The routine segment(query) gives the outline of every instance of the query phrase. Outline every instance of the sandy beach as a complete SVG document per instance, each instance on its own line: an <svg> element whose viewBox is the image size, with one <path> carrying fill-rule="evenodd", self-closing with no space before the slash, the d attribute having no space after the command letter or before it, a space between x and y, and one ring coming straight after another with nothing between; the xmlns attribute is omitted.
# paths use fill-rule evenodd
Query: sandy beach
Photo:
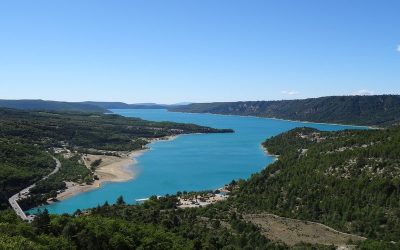
<svg viewBox="0 0 400 250"><path fill-rule="evenodd" d="M128 153L124 153L120 154L120 157L115 156L99 155L94 155L88 154L83 156L82 158L86 166L89 168L91 163L96 160L101 159L101 163L94 172L98 179L93 182L93 184L82 184L71 182L66 182L67 189L57 195L57 200L64 200L69 198L77 194L95 189L100 187L105 182L122 182L130 180L136 177L137 173L134 166L137 162L136 158L141 155L149 149L143 149L141 150L136 150Z"/></svg>
<svg viewBox="0 0 400 250"><path fill-rule="evenodd" d="M150 149L146 148L126 153L119 153L119 157L115 156L99 155L85 154L82 158L85 165L89 168L91 163L97 160L101 159L101 163L96 169L94 173L98 178L91 184L82 184L71 182L66 182L67 188L61 193L57 194L57 200L64 200L69 198L79 193L86 192L98 188L100 188L103 183L108 182L123 182L128 181L136 177L138 173L138 169L135 168L135 165L138 161L135 159ZM149 144L154 142L161 141L169 141L173 140L177 138L177 136L165 136L167 137L157 138L149 140Z"/></svg>

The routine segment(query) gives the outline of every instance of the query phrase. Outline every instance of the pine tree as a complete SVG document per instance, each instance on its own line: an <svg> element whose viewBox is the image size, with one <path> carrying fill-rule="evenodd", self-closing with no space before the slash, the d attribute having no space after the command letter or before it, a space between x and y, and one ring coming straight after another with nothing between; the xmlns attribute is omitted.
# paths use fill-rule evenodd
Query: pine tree
<svg viewBox="0 0 400 250"><path fill-rule="evenodd" d="M116 203L118 205L125 205L126 204L124 200L122 195L118 197Z"/></svg>
<svg viewBox="0 0 400 250"><path fill-rule="evenodd" d="M36 216L33 222L33 224L39 231L43 232L47 232L50 222L50 218L49 213L47 209L43 209L45 210L43 212L39 212Z"/></svg>

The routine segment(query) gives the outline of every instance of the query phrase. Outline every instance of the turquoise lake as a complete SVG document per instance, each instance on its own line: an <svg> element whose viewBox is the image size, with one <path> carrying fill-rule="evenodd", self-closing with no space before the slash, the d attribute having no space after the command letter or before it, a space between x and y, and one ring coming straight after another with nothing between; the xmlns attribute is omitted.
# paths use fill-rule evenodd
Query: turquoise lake
<svg viewBox="0 0 400 250"><path fill-rule="evenodd" d="M69 199L46 206L50 213L72 213L78 209L82 209L94 207L105 202L114 203L118 196L123 195L126 202L134 204L136 199L146 198L152 195L174 194L178 191L195 191L215 189L220 187L234 179L250 177L252 173L258 172L264 168L273 161L273 157L266 156L260 145L265 139L296 127L308 126L323 130L330 131L357 128L352 126L306 123L263 118L206 114L176 113L160 109L156 110L143 109L128 110L111 110L115 113L128 117L137 117L154 121L169 121L191 123L218 128L233 128L236 133L222 134L202 134L182 135L171 141L162 141L149 144L150 150L136 159L139 163L133 167L139 169L136 178L127 182L117 183L106 183L99 189L79 194Z"/></svg>

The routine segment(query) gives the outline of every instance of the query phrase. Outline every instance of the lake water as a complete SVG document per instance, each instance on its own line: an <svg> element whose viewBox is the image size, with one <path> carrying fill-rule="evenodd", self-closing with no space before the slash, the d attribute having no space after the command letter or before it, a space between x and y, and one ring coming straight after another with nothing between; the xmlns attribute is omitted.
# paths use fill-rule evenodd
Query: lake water
<svg viewBox="0 0 400 250"><path fill-rule="evenodd" d="M134 166L139 172L136 178L130 181L121 183L106 183L101 188L88 192L79 194L69 199L46 206L50 213L72 213L78 209L82 209L94 207L105 202L114 203L118 196L122 195L127 203L135 203L136 199L146 198L152 195L174 194L178 191L195 191L215 189L220 187L234 179L250 177L252 173L258 172L264 168L273 161L273 157L267 156L263 151L260 145L265 139L296 127L308 126L327 131L347 129L356 127L349 126L295 122L263 118L206 114L175 113L164 110L143 110L139 109L129 110L113 110L113 112L127 117L139 117L147 120L158 121L169 121L191 123L218 128L233 128L236 133L222 134L204 134L182 135L171 141L163 141L152 143L149 151L137 158L138 164Z"/></svg>

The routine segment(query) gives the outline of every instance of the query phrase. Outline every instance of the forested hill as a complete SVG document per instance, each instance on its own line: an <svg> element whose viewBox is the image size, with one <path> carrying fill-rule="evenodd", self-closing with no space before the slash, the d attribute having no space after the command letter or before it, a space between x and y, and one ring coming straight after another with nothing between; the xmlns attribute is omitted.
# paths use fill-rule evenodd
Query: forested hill
<svg viewBox="0 0 400 250"><path fill-rule="evenodd" d="M38 100L0 100L0 108L7 108L29 110L36 110L59 111L70 111L93 112L97 112L104 113L111 109L165 109L171 107L179 106L178 104L174 105L168 105L152 103L143 103L129 104L122 102L97 102L93 101L77 102L62 102L58 101Z"/></svg>
<svg viewBox="0 0 400 250"><path fill-rule="evenodd" d="M298 100L266 101L230 102L203 103L199 103L169 108L170 111L201 113L228 114L233 115L243 115L306 121L315 122L334 123L377 126L386 126L400 123L400 95L376 95L374 96L335 96Z"/></svg>
<svg viewBox="0 0 400 250"><path fill-rule="evenodd" d="M377 130L352 130L336 132L323 132L310 128L298 128L271 138L263 144L271 154L279 154L279 159L260 173L254 175L247 181L242 184L234 202L239 209L252 213L267 212L287 217L319 222L333 227L339 230L365 236L372 239L400 242L400 126L391 129Z"/></svg>
<svg viewBox="0 0 400 250"><path fill-rule="evenodd" d="M0 108L22 109L25 110L37 110L60 111L72 111L95 112L105 113L108 110L99 106L90 104L89 103L69 102L48 101L44 100L0 100Z"/></svg>

